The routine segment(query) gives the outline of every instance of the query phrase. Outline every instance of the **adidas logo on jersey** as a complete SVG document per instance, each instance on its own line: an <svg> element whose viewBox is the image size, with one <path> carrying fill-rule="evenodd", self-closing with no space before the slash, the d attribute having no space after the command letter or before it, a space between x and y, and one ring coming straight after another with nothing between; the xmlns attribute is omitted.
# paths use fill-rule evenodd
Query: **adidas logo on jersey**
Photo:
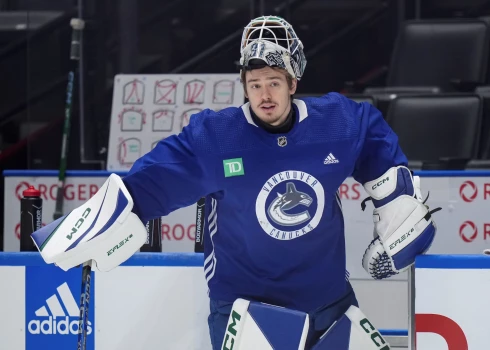
<svg viewBox="0 0 490 350"><path fill-rule="evenodd" d="M332 153L328 153L330 154L325 158L324 163L324 164L328 165L326 164L332 164L339 163L339 160L335 158L335 157Z"/></svg>
<svg viewBox="0 0 490 350"><path fill-rule="evenodd" d="M78 334L79 318L79 309L76 301L66 282L57 287L57 290L64 308L62 306L56 293L47 299L46 298L47 309L45 305L35 311L36 319L31 320L28 324L28 331L32 334L48 334L46 335L57 334L65 335L72 334ZM92 324L88 320L87 334L92 334Z"/></svg>

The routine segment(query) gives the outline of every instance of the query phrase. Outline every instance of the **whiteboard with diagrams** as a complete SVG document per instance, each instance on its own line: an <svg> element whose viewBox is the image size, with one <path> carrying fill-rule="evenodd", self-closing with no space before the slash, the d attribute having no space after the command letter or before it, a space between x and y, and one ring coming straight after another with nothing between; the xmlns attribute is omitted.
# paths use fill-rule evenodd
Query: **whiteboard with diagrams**
<svg viewBox="0 0 490 350"><path fill-rule="evenodd" d="M131 75L115 75L107 163L107 171L127 171L137 159L151 150L161 140L171 135L179 133L189 122L191 116L207 108L217 111L232 106L240 107L245 101L244 93L239 78L239 74L165 74Z"/></svg>

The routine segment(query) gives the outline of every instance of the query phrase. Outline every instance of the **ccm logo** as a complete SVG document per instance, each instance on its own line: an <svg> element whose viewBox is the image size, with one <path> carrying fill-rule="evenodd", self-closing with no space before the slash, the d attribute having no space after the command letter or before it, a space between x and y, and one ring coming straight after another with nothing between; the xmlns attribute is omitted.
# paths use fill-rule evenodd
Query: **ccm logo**
<svg viewBox="0 0 490 350"><path fill-rule="evenodd" d="M434 333L439 335L446 341L448 350L468 350L468 342L465 334L459 325L453 320L445 316L437 314L416 314L415 324L416 324L416 333Z"/></svg>
<svg viewBox="0 0 490 350"><path fill-rule="evenodd" d="M389 181L389 177L386 178L381 180L372 186L372 190L374 190L384 184L384 183Z"/></svg>
<svg viewBox="0 0 490 350"><path fill-rule="evenodd" d="M459 231L460 238L464 241L464 242L469 243L473 242L478 236L478 228L476 224L474 222L470 221L466 221L460 226ZM490 237L490 223L483 223L483 231L482 235L483 235L482 239L486 240L489 235Z"/></svg>
<svg viewBox="0 0 490 350"><path fill-rule="evenodd" d="M471 202L475 200L478 196L478 188L476 184L472 181L466 181L460 186L459 191L460 196L464 202ZM483 186L483 199L486 200L490 197L490 183L485 183L481 185Z"/></svg>

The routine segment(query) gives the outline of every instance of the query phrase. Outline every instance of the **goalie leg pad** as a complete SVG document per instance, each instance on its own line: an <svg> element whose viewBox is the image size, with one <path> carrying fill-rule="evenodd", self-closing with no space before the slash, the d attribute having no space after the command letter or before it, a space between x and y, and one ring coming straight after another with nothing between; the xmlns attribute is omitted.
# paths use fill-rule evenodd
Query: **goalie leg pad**
<svg viewBox="0 0 490 350"><path fill-rule="evenodd" d="M224 338L220 349L225 350L248 350L252 349L271 350L277 349L286 350L293 350L304 349L309 329L309 317L306 313L264 303L249 301L242 299L237 299L233 305L226 328Z"/></svg>
<svg viewBox="0 0 490 350"><path fill-rule="evenodd" d="M390 346L378 331L366 317L358 307L352 305L343 316L334 323L322 336L319 340L312 348L312 350L329 350L333 349L338 350L389 350Z"/></svg>

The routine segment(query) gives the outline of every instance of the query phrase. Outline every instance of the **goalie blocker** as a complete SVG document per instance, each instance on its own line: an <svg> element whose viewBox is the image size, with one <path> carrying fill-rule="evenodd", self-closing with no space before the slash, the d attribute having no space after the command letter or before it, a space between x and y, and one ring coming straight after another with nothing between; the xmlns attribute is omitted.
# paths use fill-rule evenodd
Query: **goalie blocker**
<svg viewBox="0 0 490 350"><path fill-rule="evenodd" d="M238 298L233 304L221 348L223 350L249 350L253 349L270 350L276 349L287 350L304 350L310 325L309 315L303 312L258 302L253 302ZM320 338L317 343L311 346L311 350L387 350L391 348L379 332L365 316L358 307L351 305L348 309Z"/></svg>
<svg viewBox="0 0 490 350"><path fill-rule="evenodd" d="M133 201L122 180L117 174L111 174L104 184L92 198L85 203L68 214L52 222L39 230L35 231L31 236L44 261L49 264L54 263L65 271L91 260L95 262L94 266L97 270L106 272L118 266L134 254L146 242L147 236L146 228L136 214L132 213Z"/></svg>

